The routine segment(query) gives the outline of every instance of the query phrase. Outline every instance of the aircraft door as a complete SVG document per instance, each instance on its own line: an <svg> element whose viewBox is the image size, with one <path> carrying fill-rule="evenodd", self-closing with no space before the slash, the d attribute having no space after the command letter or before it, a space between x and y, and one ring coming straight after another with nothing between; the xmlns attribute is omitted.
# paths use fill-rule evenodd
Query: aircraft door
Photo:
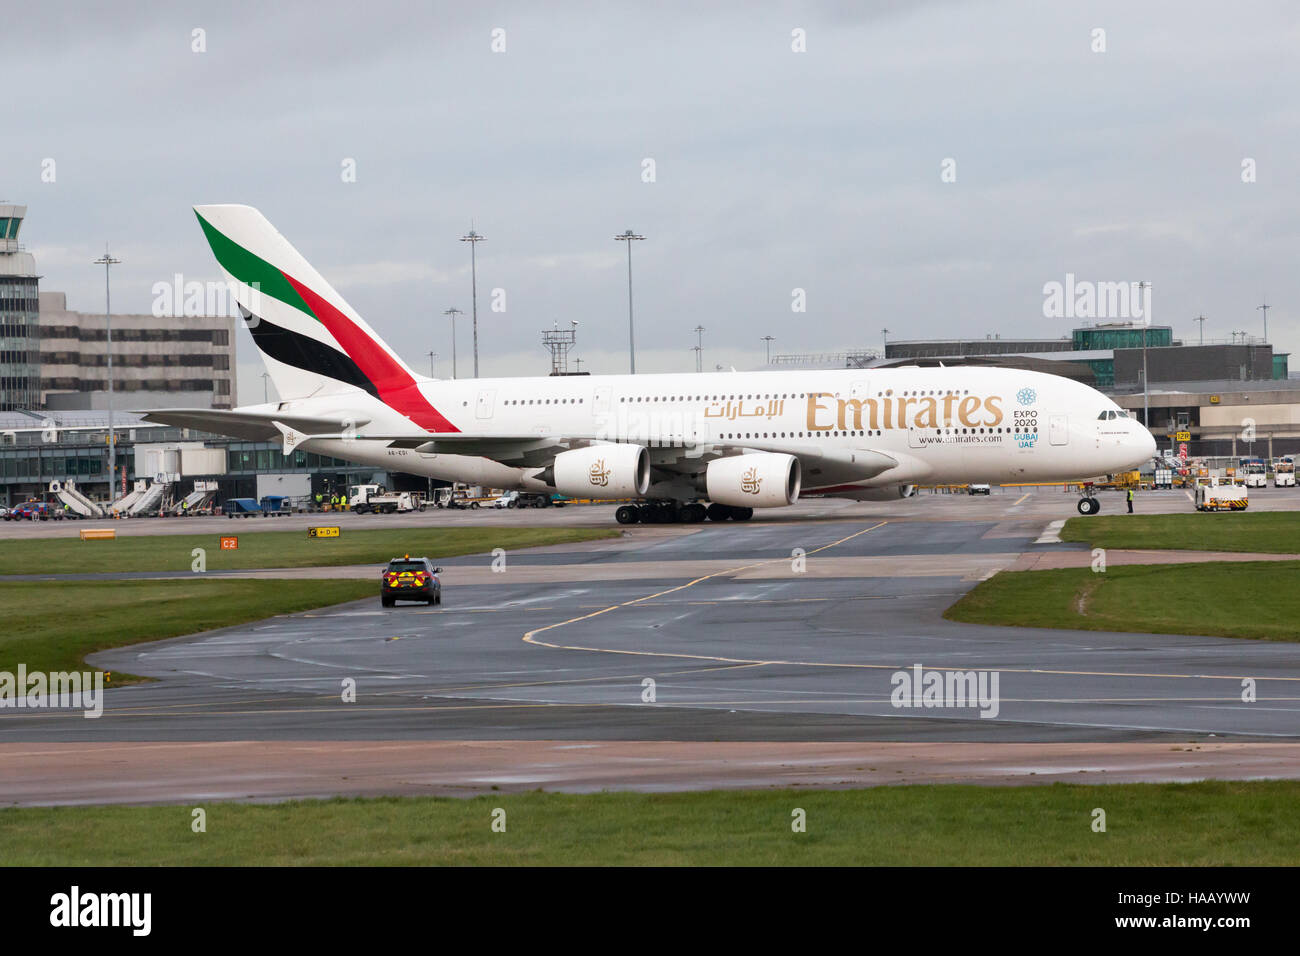
<svg viewBox="0 0 1300 956"><path fill-rule="evenodd" d="M1068 442L1068 418L1064 415L1051 415L1049 421L1049 426L1050 444L1055 446L1066 445Z"/></svg>
<svg viewBox="0 0 1300 956"><path fill-rule="evenodd" d="M476 418L483 420L492 418L494 413L495 390L483 390L478 393L476 404Z"/></svg>

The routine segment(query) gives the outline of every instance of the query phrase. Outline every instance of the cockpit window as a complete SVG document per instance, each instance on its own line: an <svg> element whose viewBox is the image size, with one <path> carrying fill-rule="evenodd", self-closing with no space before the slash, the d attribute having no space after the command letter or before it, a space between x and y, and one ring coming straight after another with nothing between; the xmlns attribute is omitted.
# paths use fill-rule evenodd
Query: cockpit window
<svg viewBox="0 0 1300 956"><path fill-rule="evenodd" d="M1130 417L1128 411L1121 410L1115 413L1115 417L1120 418L1124 418L1126 419Z"/></svg>
<svg viewBox="0 0 1300 956"><path fill-rule="evenodd" d="M1111 410L1103 410L1098 416L1098 420L1105 420L1126 419L1130 417L1127 412L1122 410Z"/></svg>
<svg viewBox="0 0 1300 956"><path fill-rule="evenodd" d="M1109 416L1109 411L1104 410L1098 415L1098 420L1107 420Z"/></svg>

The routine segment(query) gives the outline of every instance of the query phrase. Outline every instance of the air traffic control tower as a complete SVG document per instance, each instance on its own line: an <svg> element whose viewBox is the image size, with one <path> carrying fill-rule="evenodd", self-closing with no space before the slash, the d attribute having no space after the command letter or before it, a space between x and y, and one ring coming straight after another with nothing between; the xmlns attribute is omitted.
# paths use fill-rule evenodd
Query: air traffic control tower
<svg viewBox="0 0 1300 956"><path fill-rule="evenodd" d="M0 203L0 411L37 408L40 401L38 278L35 272L35 259L18 244L18 235L27 210L25 206Z"/></svg>

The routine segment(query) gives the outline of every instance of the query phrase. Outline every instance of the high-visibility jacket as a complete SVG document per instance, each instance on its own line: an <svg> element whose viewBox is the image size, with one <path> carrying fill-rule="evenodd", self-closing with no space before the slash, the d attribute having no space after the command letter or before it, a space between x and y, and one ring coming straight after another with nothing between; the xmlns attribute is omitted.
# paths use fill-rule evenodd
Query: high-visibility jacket
<svg viewBox="0 0 1300 956"><path fill-rule="evenodd" d="M343 494L340 498L340 506L346 509L347 505L347 496Z"/></svg>
<svg viewBox="0 0 1300 956"><path fill-rule="evenodd" d="M1131 502L1134 498L1134 494L1133 489L1129 488L1127 492L1127 500Z"/></svg>

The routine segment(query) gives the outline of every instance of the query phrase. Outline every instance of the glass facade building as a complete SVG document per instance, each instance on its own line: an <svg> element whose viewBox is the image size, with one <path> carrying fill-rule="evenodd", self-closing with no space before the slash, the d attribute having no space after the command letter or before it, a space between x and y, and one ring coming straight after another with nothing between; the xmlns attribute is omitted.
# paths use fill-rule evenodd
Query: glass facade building
<svg viewBox="0 0 1300 956"><path fill-rule="evenodd" d="M18 235L27 210L25 206L0 204L0 411L37 408L40 402L40 352L38 286L34 257L22 249L18 242Z"/></svg>

